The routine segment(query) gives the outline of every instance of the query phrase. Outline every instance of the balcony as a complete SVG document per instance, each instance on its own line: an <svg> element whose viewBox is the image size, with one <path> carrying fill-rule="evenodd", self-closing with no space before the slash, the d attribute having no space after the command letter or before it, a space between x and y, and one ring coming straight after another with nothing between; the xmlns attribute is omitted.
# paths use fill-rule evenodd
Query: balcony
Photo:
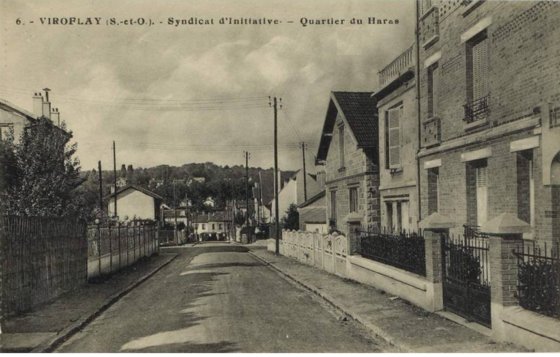
<svg viewBox="0 0 560 357"><path fill-rule="evenodd" d="M420 19L420 42L424 49L428 47L439 40L439 12L438 8L434 6L427 11Z"/></svg>
<svg viewBox="0 0 560 357"><path fill-rule="evenodd" d="M379 72L379 83L380 87L383 87L409 70L414 64L414 52L413 50L414 46L412 46L407 49Z"/></svg>
<svg viewBox="0 0 560 357"><path fill-rule="evenodd" d="M433 117L423 122L423 130L422 147L427 148L441 144L441 119L437 117Z"/></svg>
<svg viewBox="0 0 560 357"><path fill-rule="evenodd" d="M490 111L489 107L490 101L490 94L485 96L474 100L467 103L463 105L464 109L464 120L467 126L466 129L468 129L487 123L488 116Z"/></svg>

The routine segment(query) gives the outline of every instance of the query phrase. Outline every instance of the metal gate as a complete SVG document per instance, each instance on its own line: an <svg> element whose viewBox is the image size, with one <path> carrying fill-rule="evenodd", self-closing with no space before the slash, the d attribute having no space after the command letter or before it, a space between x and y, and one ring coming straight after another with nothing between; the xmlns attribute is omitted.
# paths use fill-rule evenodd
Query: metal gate
<svg viewBox="0 0 560 357"><path fill-rule="evenodd" d="M488 255L489 251L488 238L469 227L465 227L465 236L444 236L442 242L443 270L443 302L446 309L460 315L470 321L474 321L486 326L491 327L490 279Z"/></svg>

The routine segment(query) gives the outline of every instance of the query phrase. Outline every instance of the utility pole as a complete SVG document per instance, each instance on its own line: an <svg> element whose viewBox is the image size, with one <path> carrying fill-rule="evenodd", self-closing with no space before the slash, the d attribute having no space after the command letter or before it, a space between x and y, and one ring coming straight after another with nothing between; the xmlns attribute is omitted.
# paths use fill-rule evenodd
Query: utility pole
<svg viewBox="0 0 560 357"><path fill-rule="evenodd" d="M308 201L307 200L307 183L306 176L307 176L306 172L305 153L305 149L306 147L305 142L302 142L301 145L302 150L303 166L303 173L304 191L304 202Z"/></svg>
<svg viewBox="0 0 560 357"><path fill-rule="evenodd" d="M98 168L99 188L99 207L101 215L102 217L103 215L103 210L104 212L103 205L103 193L102 174L102 168L101 161L98 161Z"/></svg>
<svg viewBox="0 0 560 357"><path fill-rule="evenodd" d="M115 189L114 196L114 217L116 218L118 217L117 204L117 181L116 162L116 150L115 141L113 141L113 159L114 163L113 167L114 175L114 191Z"/></svg>
<svg viewBox="0 0 560 357"><path fill-rule="evenodd" d="M246 226L249 226L249 173L248 162L250 154L249 152L245 151L244 154L245 154L246 182Z"/></svg>
<svg viewBox="0 0 560 357"><path fill-rule="evenodd" d="M275 225L276 235L275 254L279 256L279 246L280 230L279 217L278 184L277 179L278 181L278 131L277 122L278 102L278 98L274 97L272 103L268 104L273 106L274 114L274 178L275 186L274 184L275 210ZM281 97L280 100L280 109L281 107Z"/></svg>

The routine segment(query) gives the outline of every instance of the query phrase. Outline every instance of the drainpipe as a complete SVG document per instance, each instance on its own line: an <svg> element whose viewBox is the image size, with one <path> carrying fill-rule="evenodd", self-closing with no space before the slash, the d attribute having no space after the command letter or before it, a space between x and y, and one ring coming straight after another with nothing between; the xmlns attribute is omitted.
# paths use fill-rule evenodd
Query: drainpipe
<svg viewBox="0 0 560 357"><path fill-rule="evenodd" d="M420 0L415 0L416 12L416 27L415 31L416 39L416 71L415 76L416 86L417 108L418 133L418 147L416 156L417 160L417 201L418 207L417 228L421 218L421 184L420 186L421 171L419 153L421 149L421 129L422 125L421 116L420 89L420 25L419 21L420 11Z"/></svg>

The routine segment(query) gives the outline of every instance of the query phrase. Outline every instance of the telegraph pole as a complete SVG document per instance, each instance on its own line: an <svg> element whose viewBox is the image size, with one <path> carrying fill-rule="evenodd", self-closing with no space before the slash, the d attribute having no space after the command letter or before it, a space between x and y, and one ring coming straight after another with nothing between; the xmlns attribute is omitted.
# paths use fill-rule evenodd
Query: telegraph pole
<svg viewBox="0 0 560 357"><path fill-rule="evenodd" d="M272 105L274 112L274 178L275 186L274 184L275 210L275 225L276 235L275 254L279 256L279 245L280 229L279 218L278 185L278 131L277 122L278 100L275 96L272 103L268 103ZM281 102L281 97L279 101Z"/></svg>
<svg viewBox="0 0 560 357"><path fill-rule="evenodd" d="M103 210L104 212L103 205L103 195L102 172L102 168L101 161L98 161L98 169L99 189L99 207L101 215L102 217L103 215Z"/></svg>
<svg viewBox="0 0 560 357"><path fill-rule="evenodd" d="M113 155L114 165L113 169L114 173L114 190L115 188L114 197L114 216L116 219L118 215L117 206L117 180L116 161L116 150L115 141L113 141Z"/></svg>
<svg viewBox="0 0 560 357"><path fill-rule="evenodd" d="M246 226L249 226L249 173L248 162L250 154L249 152L245 151L244 154L245 154L246 182Z"/></svg>
<svg viewBox="0 0 560 357"><path fill-rule="evenodd" d="M301 145L302 150L303 166L303 173L304 191L304 202L308 201L307 200L307 183L306 176L307 176L306 172L305 153L305 149L306 147L305 142L302 142Z"/></svg>

